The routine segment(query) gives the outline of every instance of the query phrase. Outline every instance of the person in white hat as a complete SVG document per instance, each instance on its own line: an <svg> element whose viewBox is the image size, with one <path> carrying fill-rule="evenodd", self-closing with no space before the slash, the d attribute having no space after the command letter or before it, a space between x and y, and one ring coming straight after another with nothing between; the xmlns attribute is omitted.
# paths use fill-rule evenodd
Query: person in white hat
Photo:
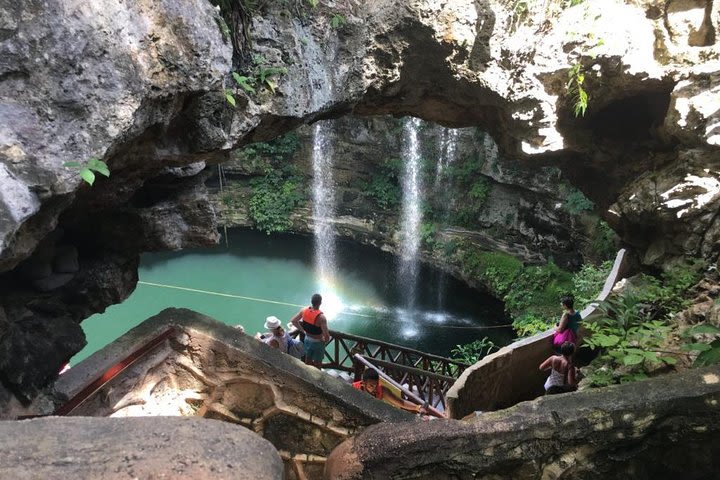
<svg viewBox="0 0 720 480"><path fill-rule="evenodd" d="M258 338L266 344L274 348L280 349L281 352L286 353L287 351L287 338L281 324L281 322L276 316L268 316L263 326L270 332L262 335L258 334Z"/></svg>

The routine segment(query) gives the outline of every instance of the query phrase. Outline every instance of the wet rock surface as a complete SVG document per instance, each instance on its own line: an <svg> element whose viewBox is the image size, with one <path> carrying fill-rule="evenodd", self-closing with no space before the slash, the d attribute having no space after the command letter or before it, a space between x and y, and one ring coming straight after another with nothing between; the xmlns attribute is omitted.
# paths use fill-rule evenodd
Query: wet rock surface
<svg viewBox="0 0 720 480"><path fill-rule="evenodd" d="M170 417L134 418L49 417L40 419L0 423L2 449L5 454L0 461L0 476L19 480L45 478L121 479L136 478L250 479L278 480L283 478L283 465L277 450L267 441L246 428L214 420Z"/></svg>

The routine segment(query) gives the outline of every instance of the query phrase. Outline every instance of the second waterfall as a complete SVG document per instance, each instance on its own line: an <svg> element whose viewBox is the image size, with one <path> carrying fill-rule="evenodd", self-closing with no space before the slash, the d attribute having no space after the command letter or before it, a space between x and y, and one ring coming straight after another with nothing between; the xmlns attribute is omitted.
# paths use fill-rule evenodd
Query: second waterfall
<svg viewBox="0 0 720 480"><path fill-rule="evenodd" d="M315 123L313 131L313 149L312 153L313 171L312 200L312 214L315 225L313 238L314 242L314 263L316 271L321 283L331 282L336 272L336 256L335 235L333 223L335 212L335 191L332 176L332 164L333 150L331 142L331 126L326 122L322 121Z"/></svg>
<svg viewBox="0 0 720 480"><path fill-rule="evenodd" d="M419 126L421 121L415 118L408 118L405 122L403 133L403 148L402 152L403 168L401 184L402 190L402 200L400 216L400 258L399 279L407 307L411 311L415 308L419 266L419 259L421 211L420 203L421 199L420 176L420 147L418 137Z"/></svg>

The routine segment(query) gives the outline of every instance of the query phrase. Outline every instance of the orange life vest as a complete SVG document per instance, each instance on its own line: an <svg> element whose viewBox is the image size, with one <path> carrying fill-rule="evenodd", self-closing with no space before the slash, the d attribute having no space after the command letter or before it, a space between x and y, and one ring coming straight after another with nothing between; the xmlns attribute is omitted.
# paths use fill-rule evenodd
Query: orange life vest
<svg viewBox="0 0 720 480"><path fill-rule="evenodd" d="M323 313L318 309L314 309L311 307L307 307L302 310L302 327L308 334L313 335L321 335L322 331L321 327L317 323L317 319Z"/></svg>
<svg viewBox="0 0 720 480"><path fill-rule="evenodd" d="M381 399L383 398L383 391L382 386L380 382L378 382L378 384L374 394L374 398ZM352 386L356 389L364 391L366 391L365 389L362 381L356 381L358 382L353 382Z"/></svg>

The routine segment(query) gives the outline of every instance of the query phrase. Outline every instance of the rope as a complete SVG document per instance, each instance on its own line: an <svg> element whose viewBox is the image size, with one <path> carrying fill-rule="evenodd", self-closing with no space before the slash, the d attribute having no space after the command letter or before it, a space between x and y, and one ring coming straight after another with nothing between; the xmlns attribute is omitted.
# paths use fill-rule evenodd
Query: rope
<svg viewBox="0 0 720 480"><path fill-rule="evenodd" d="M173 285L156 283L143 281L138 281L138 284L155 287L172 289L191 292L237 299L252 301L277 305L288 306L302 308L307 305L304 305L246 296L211 291ZM469 329L485 329L506 328L512 326L512 324L502 324L504 325L482 326L464 326L442 325L436 325L439 327L446 328ZM377 318L372 315L353 312L344 312L343 310L342 315L349 315L367 318Z"/></svg>

